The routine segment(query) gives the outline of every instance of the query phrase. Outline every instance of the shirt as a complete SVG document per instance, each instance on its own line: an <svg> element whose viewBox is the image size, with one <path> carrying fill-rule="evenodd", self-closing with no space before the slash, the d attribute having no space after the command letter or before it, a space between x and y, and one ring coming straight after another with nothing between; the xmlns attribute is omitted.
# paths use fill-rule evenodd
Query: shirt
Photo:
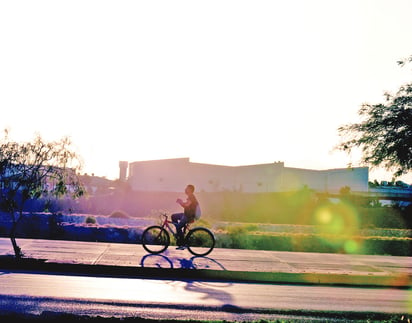
<svg viewBox="0 0 412 323"><path fill-rule="evenodd" d="M184 208L184 213L188 220L194 220L196 212L196 208L199 203L198 202L195 196L195 195L191 194L193 195L189 195L187 201L189 202L190 200L190 205Z"/></svg>

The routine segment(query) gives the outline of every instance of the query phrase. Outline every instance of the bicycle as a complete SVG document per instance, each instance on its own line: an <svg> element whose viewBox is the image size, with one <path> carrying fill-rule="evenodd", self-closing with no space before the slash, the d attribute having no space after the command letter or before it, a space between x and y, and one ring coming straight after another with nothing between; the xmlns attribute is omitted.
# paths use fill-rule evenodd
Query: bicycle
<svg viewBox="0 0 412 323"><path fill-rule="evenodd" d="M177 235L175 229L174 231L170 225L175 223L170 221L167 214L162 213L163 219L160 225L154 225L145 229L142 234L142 247L148 252L154 254L159 254L166 250L169 246L171 241L170 238L170 233L177 241ZM183 228L183 242L189 251L191 253L196 256L206 256L212 251L215 245L215 238L212 232L208 229L204 227L200 227L190 228L190 224L195 221L186 224Z"/></svg>

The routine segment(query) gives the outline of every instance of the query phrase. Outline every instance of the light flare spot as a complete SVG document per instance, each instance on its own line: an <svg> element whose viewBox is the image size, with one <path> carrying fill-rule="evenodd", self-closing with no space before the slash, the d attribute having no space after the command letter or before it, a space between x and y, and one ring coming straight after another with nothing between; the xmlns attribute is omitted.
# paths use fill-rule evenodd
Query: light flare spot
<svg viewBox="0 0 412 323"><path fill-rule="evenodd" d="M316 219L319 224L328 224L330 223L332 219L332 215L329 210L325 208L326 209L320 209L316 214Z"/></svg>
<svg viewBox="0 0 412 323"><path fill-rule="evenodd" d="M362 243L356 240L356 238L359 234L360 227L359 216L356 209L349 203L341 200L339 203L329 203L320 207L315 211L313 219L314 219L314 223L317 227L317 231L320 235L319 238L323 244L332 248L337 251L343 251L349 254L356 254L360 252L362 248Z"/></svg>
<svg viewBox="0 0 412 323"><path fill-rule="evenodd" d="M356 254L358 251L359 247L358 243L354 240L346 240L344 244L344 249L346 253L351 254Z"/></svg>

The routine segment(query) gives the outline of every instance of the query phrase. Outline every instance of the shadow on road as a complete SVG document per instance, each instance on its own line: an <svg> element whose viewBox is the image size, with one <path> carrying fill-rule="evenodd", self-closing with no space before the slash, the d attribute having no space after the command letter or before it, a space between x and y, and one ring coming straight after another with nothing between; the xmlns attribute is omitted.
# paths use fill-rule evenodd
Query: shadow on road
<svg viewBox="0 0 412 323"><path fill-rule="evenodd" d="M152 268L164 268L171 269L175 268L186 269L192 269L197 270L201 269L220 270L226 270L224 266L220 263L212 258L206 257L194 256L189 259L185 258L176 257L170 258L164 255L154 254L148 254L141 258L140 265L141 267Z"/></svg>
<svg viewBox="0 0 412 323"><path fill-rule="evenodd" d="M167 257L162 255L152 254L148 254L141 258L140 265L141 267L152 268L173 268L173 262Z"/></svg>
<svg viewBox="0 0 412 323"><path fill-rule="evenodd" d="M152 268L173 269L202 270L226 270L222 264L212 258L195 256L188 259L179 257L167 257L166 255L152 254L148 254L141 258L140 267ZM197 294L201 294L200 298L204 300L213 300L217 301L217 305L222 311L239 313L243 310L233 304L233 296L225 289L233 284L230 282L216 282L200 281L192 279L184 279L183 282L185 283L184 290Z"/></svg>

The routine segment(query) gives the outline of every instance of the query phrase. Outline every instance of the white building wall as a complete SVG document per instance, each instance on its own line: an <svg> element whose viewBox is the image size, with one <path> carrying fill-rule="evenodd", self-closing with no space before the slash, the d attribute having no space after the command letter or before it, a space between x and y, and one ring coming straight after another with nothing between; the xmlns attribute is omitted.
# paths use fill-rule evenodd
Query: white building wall
<svg viewBox="0 0 412 323"><path fill-rule="evenodd" d="M188 158L147 161L129 163L129 182L133 190L156 191L171 191L178 192L183 191L187 184L194 184L197 191L213 192L226 191L238 191L251 193L262 192L272 192L298 190L306 186L317 191L338 192L343 186L349 186L352 191L368 191L368 168L353 168L326 170L312 170L293 168L286 168L282 162L275 163L234 167L196 163L191 163Z"/></svg>
<svg viewBox="0 0 412 323"><path fill-rule="evenodd" d="M186 159L172 159L168 160L160 160L136 162L129 164L129 182L133 190L154 191L176 191L176 189L182 187L184 188L189 177L187 166L190 160ZM177 190L181 192L181 189Z"/></svg>
<svg viewBox="0 0 412 323"><path fill-rule="evenodd" d="M186 172L187 175L185 184L182 188L182 191L187 184L191 184L195 185L197 191L207 191L205 192L217 191L232 190L233 184L233 168L228 166L223 166L206 164L194 163L188 163Z"/></svg>
<svg viewBox="0 0 412 323"><path fill-rule="evenodd" d="M284 168L282 176L281 186L280 191L288 191L297 190L306 187L319 191L323 191L325 188L325 177L322 171L314 170L310 170L294 168Z"/></svg>
<svg viewBox="0 0 412 323"><path fill-rule="evenodd" d="M236 184L239 189L237 190L244 192L272 192L279 191L281 187L281 183L282 173L284 169L284 163L275 163L273 164L268 164L254 165L234 167L235 171Z"/></svg>
<svg viewBox="0 0 412 323"><path fill-rule="evenodd" d="M336 169L325 171L327 174L327 188L329 192L339 192L342 187L346 186L350 187L351 191L356 192L368 191L369 169L366 167L361 167L357 168L352 168Z"/></svg>

